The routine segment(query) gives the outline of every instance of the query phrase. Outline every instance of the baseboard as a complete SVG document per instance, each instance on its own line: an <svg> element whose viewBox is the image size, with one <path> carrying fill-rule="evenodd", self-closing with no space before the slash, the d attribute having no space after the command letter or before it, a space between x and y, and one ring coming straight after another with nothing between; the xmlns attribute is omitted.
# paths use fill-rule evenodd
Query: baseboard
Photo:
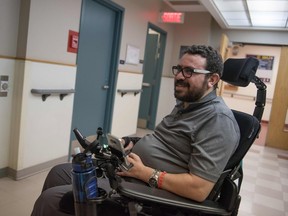
<svg viewBox="0 0 288 216"><path fill-rule="evenodd" d="M3 169L7 169L6 172L6 176L7 176L15 180L20 180L36 174L47 170L56 165L59 164L63 163L68 162L68 156L64 156L60 158L59 158L46 162L40 164L27 168L20 170L15 170L9 167ZM0 177L1 175L1 169L0 171Z"/></svg>

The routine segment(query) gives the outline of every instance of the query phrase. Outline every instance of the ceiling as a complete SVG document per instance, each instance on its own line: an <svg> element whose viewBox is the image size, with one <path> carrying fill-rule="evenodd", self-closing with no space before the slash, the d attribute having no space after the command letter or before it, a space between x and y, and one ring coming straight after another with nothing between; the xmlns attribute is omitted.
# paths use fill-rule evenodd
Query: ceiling
<svg viewBox="0 0 288 216"><path fill-rule="evenodd" d="M243 29L274 30L280 31L278 30L288 31L288 0L162 0L174 10L178 12L201 12L205 11L209 12L223 29Z"/></svg>

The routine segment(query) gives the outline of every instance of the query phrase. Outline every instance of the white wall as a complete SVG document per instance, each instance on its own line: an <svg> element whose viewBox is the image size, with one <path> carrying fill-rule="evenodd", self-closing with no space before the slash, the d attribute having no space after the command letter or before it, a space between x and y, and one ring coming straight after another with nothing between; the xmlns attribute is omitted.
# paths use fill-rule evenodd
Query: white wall
<svg viewBox="0 0 288 216"><path fill-rule="evenodd" d="M134 96L134 92L128 92L124 96L117 90L129 90L137 92L137 91L142 89L143 74L135 73L119 72L116 90L115 97L113 113L111 133L119 137L131 135L136 134L138 116L140 100L141 92L135 95Z"/></svg>
<svg viewBox="0 0 288 216"><path fill-rule="evenodd" d="M183 46L190 46L194 44L201 44L208 45L209 43L209 36L211 33L210 31L211 17L208 13L204 12L195 12L197 13L193 13L187 14L185 16L185 23L181 25L181 24L174 25L175 27L174 34L173 49L173 53L169 69L168 71L163 71L163 75L168 76L172 76L171 67L172 66L178 63L180 51L180 47Z"/></svg>
<svg viewBox="0 0 288 216"><path fill-rule="evenodd" d="M176 100L174 96L174 78L168 77L162 77L158 104L158 108L155 125L159 124L165 116L169 114L172 110L176 104Z"/></svg>
<svg viewBox="0 0 288 216"><path fill-rule="evenodd" d="M5 75L9 76L8 85L9 85L7 97L0 97L0 117L1 121L0 130L0 169L8 166L9 160L10 135L12 108L12 104L14 84L15 60L8 57L15 57L17 50L18 24L19 20L20 0L2 0L0 4L0 27L1 31L0 42L0 57L2 56L4 58L0 58L0 76Z"/></svg>
<svg viewBox="0 0 288 216"><path fill-rule="evenodd" d="M31 0L29 23L26 58L30 59L71 64L76 64L76 54L74 53L67 52L68 32L71 30L78 32L79 28L82 0Z"/></svg>
<svg viewBox="0 0 288 216"><path fill-rule="evenodd" d="M22 100L21 104L12 103L15 105L12 110L17 112L21 109L18 120L12 122L11 137L10 167L16 170L20 170L26 168L54 159L67 155L68 156L71 122L74 95L70 94L60 100L59 95L51 95L44 102L40 95L32 94L30 89L74 89L76 73L76 67L23 61L17 61L20 67L24 68L24 82L23 89L16 89L13 97L21 96ZM16 78L15 85L22 85L22 80ZM18 155L18 157L13 156L11 155Z"/></svg>
<svg viewBox="0 0 288 216"><path fill-rule="evenodd" d="M288 45L288 32L286 31L277 31L257 30L252 31L244 30L225 30L224 32L228 35L229 39L233 42L238 42L254 44L273 45Z"/></svg>
<svg viewBox="0 0 288 216"><path fill-rule="evenodd" d="M15 62L13 59L4 59L0 58L0 75L4 75L9 77L8 84L9 85L8 90L7 97L0 97L0 119L1 123L0 130L0 149L1 147L0 154L0 168L3 167L8 167L9 155L10 133L11 124L12 106L12 98L14 86L13 81L14 80Z"/></svg>
<svg viewBox="0 0 288 216"><path fill-rule="evenodd" d="M17 44L18 30L19 16L20 4L20 0L1 0L0 5L0 27L1 31L0 44L0 56L16 56Z"/></svg>

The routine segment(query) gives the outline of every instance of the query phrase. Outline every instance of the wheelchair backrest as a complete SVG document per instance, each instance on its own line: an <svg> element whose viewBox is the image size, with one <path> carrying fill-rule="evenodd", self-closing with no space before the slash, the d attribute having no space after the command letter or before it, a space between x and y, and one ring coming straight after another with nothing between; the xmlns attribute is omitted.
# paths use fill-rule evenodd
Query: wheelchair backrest
<svg viewBox="0 0 288 216"><path fill-rule="evenodd" d="M249 57L250 58L236 59L227 59L224 64L223 76L220 78L224 81L230 84L237 86L244 87L248 86L250 82L254 82L258 90L256 100L256 106L253 114L250 114L235 110L232 111L240 129L240 139L239 144L236 150L229 160L222 174L215 185L208 197L209 200L215 200L219 198L221 193L227 189L223 188L223 183L228 179L233 180L236 173L239 174L240 169L242 173L241 162L255 140L259 135L261 129L261 125L260 123L265 104L266 98L266 85L255 75L259 64L259 62L257 59ZM242 174L240 174L239 179L240 183L237 189L239 194L242 178Z"/></svg>

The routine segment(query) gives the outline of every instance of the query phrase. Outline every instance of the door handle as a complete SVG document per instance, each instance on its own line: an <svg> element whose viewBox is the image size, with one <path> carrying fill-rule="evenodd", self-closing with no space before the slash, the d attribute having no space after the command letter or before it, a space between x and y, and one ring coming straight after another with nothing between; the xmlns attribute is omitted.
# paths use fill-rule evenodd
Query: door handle
<svg viewBox="0 0 288 216"><path fill-rule="evenodd" d="M151 85L152 84L148 83L143 82L142 85L142 87L150 87Z"/></svg>
<svg viewBox="0 0 288 216"><path fill-rule="evenodd" d="M105 85L104 84L103 89L109 89L109 85Z"/></svg>

